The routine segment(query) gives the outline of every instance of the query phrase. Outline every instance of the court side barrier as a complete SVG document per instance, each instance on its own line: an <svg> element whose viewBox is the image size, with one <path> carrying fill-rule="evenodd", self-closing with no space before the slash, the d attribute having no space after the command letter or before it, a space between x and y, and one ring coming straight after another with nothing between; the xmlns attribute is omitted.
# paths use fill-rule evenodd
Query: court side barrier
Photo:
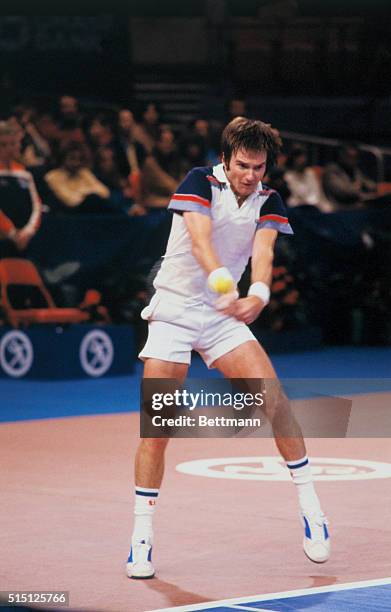
<svg viewBox="0 0 391 612"><path fill-rule="evenodd" d="M134 328L129 325L104 325L100 326L88 324L72 325L66 326L41 325L22 329L15 329L5 326L0 328L0 378L59 380L63 379L98 378L109 376L128 375L133 373L136 359L136 350Z"/></svg>

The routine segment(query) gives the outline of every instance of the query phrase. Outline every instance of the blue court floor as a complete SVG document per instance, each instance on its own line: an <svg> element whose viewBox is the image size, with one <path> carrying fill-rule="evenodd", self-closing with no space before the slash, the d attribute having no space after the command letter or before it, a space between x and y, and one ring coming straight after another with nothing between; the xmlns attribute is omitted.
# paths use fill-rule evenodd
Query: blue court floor
<svg viewBox="0 0 391 612"><path fill-rule="evenodd" d="M121 413L139 410L139 387L143 364L137 363L135 372L132 376L110 377L99 379L85 379L62 381L41 381L0 379L0 392L2 400L0 407L0 422L73 416L79 415ZM391 391L391 348L361 347L335 347L299 353L272 355L272 361L280 377L284 379L325 379L324 392L330 394L350 394ZM208 370L197 355L193 360L189 375L194 378L219 377L217 370Z"/></svg>
<svg viewBox="0 0 391 612"><path fill-rule="evenodd" d="M390 578L324 587L258 596L254 596L250 598L240 598L207 604L200 604L155 610L151 612L218 612L249 611L288 612L297 611L320 612L389 612L391 608L391 576Z"/></svg>

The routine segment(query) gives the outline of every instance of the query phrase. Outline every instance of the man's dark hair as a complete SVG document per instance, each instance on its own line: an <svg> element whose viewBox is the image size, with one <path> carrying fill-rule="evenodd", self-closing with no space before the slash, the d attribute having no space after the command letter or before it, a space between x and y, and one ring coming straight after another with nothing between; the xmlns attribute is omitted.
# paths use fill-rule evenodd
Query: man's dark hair
<svg viewBox="0 0 391 612"><path fill-rule="evenodd" d="M277 156L281 149L282 143L278 130L272 128L270 124L263 123L262 121L248 119L244 117L235 117L225 128L222 134L221 147L225 162L229 165L232 154L241 149L248 151L266 151L267 155L267 165L268 169L275 163Z"/></svg>

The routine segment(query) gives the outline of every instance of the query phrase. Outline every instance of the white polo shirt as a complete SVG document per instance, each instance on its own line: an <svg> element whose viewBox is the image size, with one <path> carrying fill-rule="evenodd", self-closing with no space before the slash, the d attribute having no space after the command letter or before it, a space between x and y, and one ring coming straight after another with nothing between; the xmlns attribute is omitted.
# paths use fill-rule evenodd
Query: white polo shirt
<svg viewBox="0 0 391 612"><path fill-rule="evenodd" d="M207 288L207 275L192 253L192 245L190 236L183 218L183 212L198 212L212 218L212 240L213 246L223 266L228 268L237 283L240 279L251 256L255 232L263 228L271 228L286 234L293 233L287 217L286 207L278 193L258 183L258 187L239 207L224 170L223 163L212 167L202 167L191 170L172 197L168 208L174 212L171 231L161 267L154 281L154 286L158 295L171 301L189 304L201 302L213 304L217 296Z"/></svg>

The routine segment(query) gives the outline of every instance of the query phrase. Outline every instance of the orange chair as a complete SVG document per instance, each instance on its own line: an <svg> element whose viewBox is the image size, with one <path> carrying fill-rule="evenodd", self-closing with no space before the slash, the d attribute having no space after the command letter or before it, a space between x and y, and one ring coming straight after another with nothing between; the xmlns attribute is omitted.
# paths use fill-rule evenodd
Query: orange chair
<svg viewBox="0 0 391 612"><path fill-rule="evenodd" d="M65 324L87 322L90 318L89 313L76 308L57 308L50 294L46 288L34 264L29 260L13 258L0 259L0 297L1 305L6 321L13 327L17 327L40 323L49 324Z"/></svg>

